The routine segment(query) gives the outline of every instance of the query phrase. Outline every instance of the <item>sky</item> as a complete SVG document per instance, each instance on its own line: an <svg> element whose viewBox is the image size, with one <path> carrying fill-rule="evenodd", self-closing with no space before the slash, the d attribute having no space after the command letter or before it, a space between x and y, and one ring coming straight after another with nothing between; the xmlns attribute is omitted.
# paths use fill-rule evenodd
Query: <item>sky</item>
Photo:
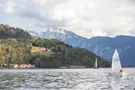
<svg viewBox="0 0 135 90"><path fill-rule="evenodd" d="M56 28L62 28L73 32L84 37L91 38L89 37L100 36L108 36L113 37L117 35L130 35L134 36L135 34L135 0L0 0L0 24L8 24L11 26L17 27L21 28L25 30L31 30L39 32L41 31L45 31L49 28L51 27Z"/></svg>

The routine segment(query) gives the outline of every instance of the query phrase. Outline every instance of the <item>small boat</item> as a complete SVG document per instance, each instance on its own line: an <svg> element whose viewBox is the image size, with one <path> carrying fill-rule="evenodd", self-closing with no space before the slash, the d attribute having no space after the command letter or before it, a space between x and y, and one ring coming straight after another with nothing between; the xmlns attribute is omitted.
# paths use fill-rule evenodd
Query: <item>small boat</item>
<svg viewBox="0 0 135 90"><path fill-rule="evenodd" d="M96 57L94 68L96 69L97 67L97 59Z"/></svg>
<svg viewBox="0 0 135 90"><path fill-rule="evenodd" d="M112 68L112 73L108 73L109 76L119 75L122 76L126 74L124 73L121 65L121 64L119 55L117 49L115 49L112 59L112 63L111 70Z"/></svg>

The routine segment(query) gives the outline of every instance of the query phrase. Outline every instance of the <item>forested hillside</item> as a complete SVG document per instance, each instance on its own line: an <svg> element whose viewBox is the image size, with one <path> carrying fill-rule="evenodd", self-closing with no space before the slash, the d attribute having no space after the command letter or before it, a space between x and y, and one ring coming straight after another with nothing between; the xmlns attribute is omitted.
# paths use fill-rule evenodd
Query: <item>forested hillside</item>
<svg viewBox="0 0 135 90"><path fill-rule="evenodd" d="M0 29L0 35L2 35L0 41L0 63L1 67L12 67L13 64L19 64L17 65L24 64L32 64L36 65L37 68L60 68L61 66L65 66L67 67L72 65L90 67L94 67L95 59L96 58L98 58L98 66L101 67L109 67L111 63L97 56L93 53L87 50L77 47L75 48L69 45L55 39L47 40L49 39L41 39L36 38L32 39L30 35L26 32L21 29L10 27L7 25L0 25L2 29Z"/></svg>
<svg viewBox="0 0 135 90"><path fill-rule="evenodd" d="M29 62L36 65L37 66L43 68L47 68L47 67L51 68L56 67L54 68L59 68L61 66L67 66L74 65L90 67L94 67L95 60L96 56L98 59L98 66L103 67L109 67L110 65L110 63L99 57L95 55L95 54L87 50L77 47L75 48L69 45L59 41L55 39L47 40L49 39L42 39L44 40L39 39L32 43L34 44L32 44L33 46L42 47L46 49L44 51L32 53L32 54L29 59Z"/></svg>
<svg viewBox="0 0 135 90"><path fill-rule="evenodd" d="M31 48L32 46L29 40L19 39L13 39L9 38L9 39L0 40L0 57L1 55L0 59L0 63L3 67L4 66L10 67L12 63L13 64L17 64L28 63L28 60L27 62L29 55L30 57L31 52Z"/></svg>
<svg viewBox="0 0 135 90"><path fill-rule="evenodd" d="M22 29L21 29L17 27L18 28L11 27L8 25L0 24L0 39L14 38L20 38L27 39L31 39L31 38L30 34Z"/></svg>

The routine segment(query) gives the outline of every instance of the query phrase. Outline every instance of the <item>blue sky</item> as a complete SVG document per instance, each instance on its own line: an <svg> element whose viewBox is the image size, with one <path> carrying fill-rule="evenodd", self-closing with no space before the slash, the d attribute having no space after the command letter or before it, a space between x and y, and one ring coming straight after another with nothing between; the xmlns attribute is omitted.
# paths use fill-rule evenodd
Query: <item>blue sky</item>
<svg viewBox="0 0 135 90"><path fill-rule="evenodd" d="M8 23L8 19L6 15L5 14L0 12L0 22L1 24L5 24Z"/></svg>
<svg viewBox="0 0 135 90"><path fill-rule="evenodd" d="M40 31L45 31L50 27L67 29L68 30L72 31L82 36L89 38L95 36L113 36L111 37L118 35L135 35L135 0L0 0L0 23L3 24L9 24L9 25L22 28L26 30L31 30L39 32Z"/></svg>

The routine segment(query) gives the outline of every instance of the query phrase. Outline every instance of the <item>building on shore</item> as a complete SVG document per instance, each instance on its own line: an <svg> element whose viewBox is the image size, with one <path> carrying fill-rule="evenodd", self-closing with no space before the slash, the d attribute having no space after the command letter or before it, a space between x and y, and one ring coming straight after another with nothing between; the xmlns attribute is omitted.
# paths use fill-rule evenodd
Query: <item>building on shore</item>
<svg viewBox="0 0 135 90"><path fill-rule="evenodd" d="M35 68L35 65L29 64L20 64L20 68Z"/></svg>
<svg viewBox="0 0 135 90"><path fill-rule="evenodd" d="M62 66L59 68L64 69L69 68L66 66Z"/></svg>
<svg viewBox="0 0 135 90"><path fill-rule="evenodd" d="M35 68L35 65L30 64L29 63L28 68Z"/></svg>
<svg viewBox="0 0 135 90"><path fill-rule="evenodd" d="M19 65L18 64L14 64L14 68L19 68Z"/></svg>

